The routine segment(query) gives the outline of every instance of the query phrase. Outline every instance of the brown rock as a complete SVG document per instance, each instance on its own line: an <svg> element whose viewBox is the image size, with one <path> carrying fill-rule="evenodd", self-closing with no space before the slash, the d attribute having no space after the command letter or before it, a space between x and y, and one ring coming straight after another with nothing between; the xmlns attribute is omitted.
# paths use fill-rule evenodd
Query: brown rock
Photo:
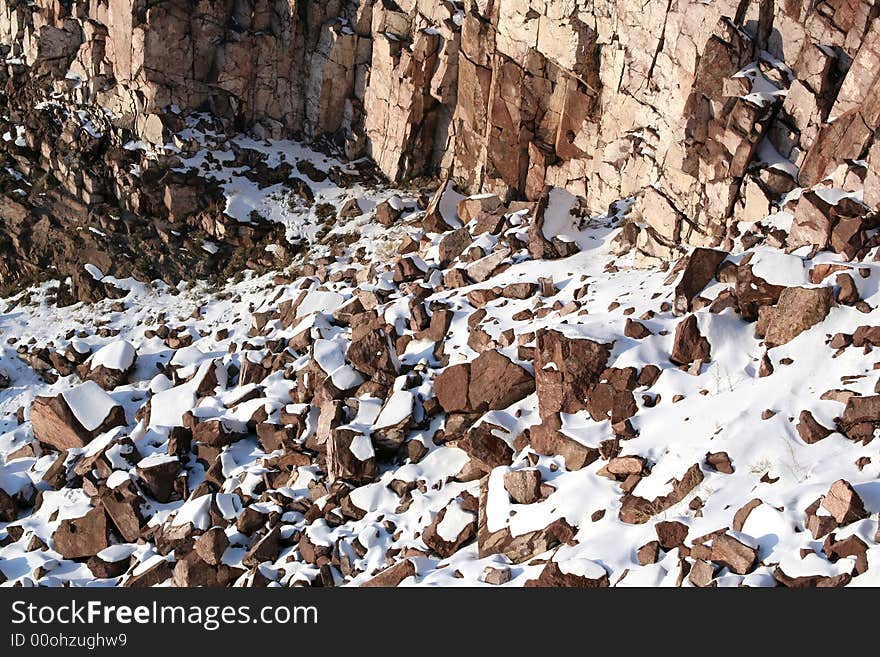
<svg viewBox="0 0 880 657"><path fill-rule="evenodd" d="M799 436L808 444L813 444L825 438L834 431L825 427L818 423L810 411L804 409L800 414L797 429Z"/></svg>
<svg viewBox="0 0 880 657"><path fill-rule="evenodd" d="M505 567L501 568L496 568L488 565L484 570L483 582L497 586L508 583L512 577L510 568Z"/></svg>
<svg viewBox="0 0 880 657"><path fill-rule="evenodd" d="M644 325L640 322L627 318L625 323L624 334L627 337L639 340L649 337L654 334Z"/></svg>
<svg viewBox="0 0 880 657"><path fill-rule="evenodd" d="M463 510L458 502L453 500L450 504L443 508L434 520L425 530L422 535L422 539L426 546L443 558L447 558L475 538L477 531L477 516L470 512ZM453 520L443 523L449 513L454 516Z"/></svg>
<svg viewBox="0 0 880 657"><path fill-rule="evenodd" d="M578 588L604 588L609 586L609 579L607 573L601 575L597 577L583 576L564 572L558 563L553 561L549 561L541 572L537 579L527 581L524 586L527 587L550 587L557 588L561 587Z"/></svg>
<svg viewBox="0 0 880 657"><path fill-rule="evenodd" d="M689 528L683 523L675 521L662 521L655 524L655 531L657 535L660 546L667 551L682 546L688 534Z"/></svg>
<svg viewBox="0 0 880 657"><path fill-rule="evenodd" d="M557 415L546 420L543 424L530 427L530 446L539 454L550 456L562 456L565 461L566 468L573 471L578 470L592 463L600 457L598 449L584 445L578 441L561 433L561 425Z"/></svg>
<svg viewBox="0 0 880 657"><path fill-rule="evenodd" d="M708 587L713 585L713 580L715 576L715 567L710 563L701 559L697 559L692 566L688 575L688 579L694 586L702 588Z"/></svg>
<svg viewBox="0 0 880 657"><path fill-rule="evenodd" d="M749 546L728 534L721 534L714 537L711 550L711 560L728 568L731 572L742 575L747 574L753 570L758 560L758 553L756 549Z"/></svg>
<svg viewBox="0 0 880 657"><path fill-rule="evenodd" d="M715 453L707 453L706 460L707 464L713 469L724 474L733 474L734 470L728 454L725 452L719 452Z"/></svg>
<svg viewBox="0 0 880 657"><path fill-rule="evenodd" d="M340 479L359 485L374 481L378 476L375 452L369 439L361 433L353 429L342 427L333 428L327 444L327 470L331 482Z"/></svg>
<svg viewBox="0 0 880 657"><path fill-rule="evenodd" d="M90 430L82 425L70 407L63 393L52 397L36 397L33 403L30 415L35 436L40 442L61 450L83 447L98 435L112 428L127 424L123 407L117 404L93 382L88 382L76 387L80 389L91 386L102 395L100 401L106 403L107 413L99 425Z"/></svg>
<svg viewBox="0 0 880 657"><path fill-rule="evenodd" d="M561 332L542 329L537 332L535 356L535 382L542 419L558 412L573 413L586 409L587 394L591 387L598 383L607 366L611 346L586 339L567 338Z"/></svg>
<svg viewBox="0 0 880 657"><path fill-rule="evenodd" d="M852 342L853 346L861 348L867 345L876 346L880 346L880 326L859 326L852 335Z"/></svg>
<svg viewBox="0 0 880 657"><path fill-rule="evenodd" d="M106 515L103 508L99 506L92 509L82 517L62 520L52 537L52 548L66 559L77 559L94 556L104 549L109 546L107 531Z"/></svg>
<svg viewBox="0 0 880 657"><path fill-rule="evenodd" d="M833 295L833 289L829 287L813 288L792 287L783 289L780 295L778 305L770 312L765 337L765 342L770 348L788 343L802 332L823 321L828 314L834 302Z"/></svg>
<svg viewBox="0 0 880 657"><path fill-rule="evenodd" d="M219 527L213 527L199 537L194 544L194 548L196 552L205 563L214 566L219 566L224 552L229 545L229 541L224 530Z"/></svg>
<svg viewBox="0 0 880 657"><path fill-rule="evenodd" d="M637 559L640 565L647 565L655 563L659 560L660 550L660 543L655 540L647 543L638 549L637 554Z"/></svg>
<svg viewBox="0 0 880 657"><path fill-rule="evenodd" d="M156 563L137 575L133 575L126 580L121 586L131 588L144 588L158 586L173 576L171 563L166 560L161 560Z"/></svg>
<svg viewBox="0 0 880 657"><path fill-rule="evenodd" d="M860 301L860 296L853 277L847 273L839 273L836 278L836 283L839 289L836 299L838 303L845 305L853 305Z"/></svg>
<svg viewBox="0 0 880 657"><path fill-rule="evenodd" d="M684 499L703 479L703 474L698 464L694 464L684 474L680 480L672 480L672 490L669 494L650 500L629 494L621 498L621 507L619 511L619 519L623 522L630 524L644 524L654 516L673 506Z"/></svg>
<svg viewBox="0 0 880 657"><path fill-rule="evenodd" d="M402 212L402 204L399 199L394 198L387 200L381 202L376 206L374 218L377 222L386 227L389 227L399 220Z"/></svg>
<svg viewBox="0 0 880 657"><path fill-rule="evenodd" d="M777 582L782 586L790 588L837 588L846 586L852 580L852 576L846 573L834 576L813 575L809 576L789 577L778 566L774 571L773 575Z"/></svg>
<svg viewBox="0 0 880 657"><path fill-rule="evenodd" d="M689 365L696 361L700 361L704 363L709 361L711 349L708 340L700 334L695 314L680 322L676 328L673 348L670 357L670 361L679 365Z"/></svg>
<svg viewBox="0 0 880 657"><path fill-rule="evenodd" d="M504 486L513 501L519 504L531 504L541 499L541 476L539 471L535 469L523 469L510 472L504 474Z"/></svg>
<svg viewBox="0 0 880 657"><path fill-rule="evenodd" d="M180 471L180 461L176 458L170 458L147 465L138 465L137 474L143 482L146 489L154 499L161 503L166 503L172 500L175 489L175 482Z"/></svg>
<svg viewBox="0 0 880 657"><path fill-rule="evenodd" d="M724 251L698 247L688 256L687 264L675 289L674 310L677 315L683 315L692 310L692 301L706 286L714 278L720 264L724 261L728 254Z"/></svg>
<svg viewBox="0 0 880 657"><path fill-rule="evenodd" d="M489 423L482 423L469 429L465 437L458 443L458 447L467 453L476 464L487 473L493 468L504 465L509 465L512 461L513 451L506 441L494 433L498 431L503 432L501 428Z"/></svg>
<svg viewBox="0 0 880 657"><path fill-rule="evenodd" d="M752 499L744 505L735 513L732 526L734 531L741 532L748 517L752 511L763 503L760 499Z"/></svg>
<svg viewBox="0 0 880 657"><path fill-rule="evenodd" d="M490 350L483 353L470 363L455 365L446 368L435 380L435 391L442 407L447 412L484 413L489 410L503 409L531 394L535 389L535 379L525 370L494 350Z"/></svg>
<svg viewBox="0 0 880 657"><path fill-rule="evenodd" d="M489 531L486 510L488 490L488 476L481 479L477 537L479 558L483 558L494 554L503 554L514 563L521 563L554 547L572 540L577 530L562 519L557 520L542 529L514 536L507 527L494 531Z"/></svg>
<svg viewBox="0 0 880 657"><path fill-rule="evenodd" d="M862 499L848 482L841 479L833 483L821 504L832 516L840 527L865 518L869 515L864 506Z"/></svg>
<svg viewBox="0 0 880 657"><path fill-rule="evenodd" d="M172 572L172 581L174 586L190 588L197 587L216 587L220 586L217 569L204 561L196 551L192 551L181 558L177 560Z"/></svg>
<svg viewBox="0 0 880 657"><path fill-rule="evenodd" d="M384 570L362 584L363 587L396 587L403 581L408 578L416 575L415 565L411 559L405 559Z"/></svg>
<svg viewBox="0 0 880 657"><path fill-rule="evenodd" d="M269 561L274 561L277 557L280 550L280 526L270 529L266 535L258 539L242 558L242 563L248 567L255 567L262 563Z"/></svg>

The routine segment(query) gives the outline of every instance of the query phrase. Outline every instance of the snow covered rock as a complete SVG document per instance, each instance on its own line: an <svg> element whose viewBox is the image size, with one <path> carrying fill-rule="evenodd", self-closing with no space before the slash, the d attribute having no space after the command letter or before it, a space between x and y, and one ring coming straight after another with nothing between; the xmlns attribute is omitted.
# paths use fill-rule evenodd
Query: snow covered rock
<svg viewBox="0 0 880 657"><path fill-rule="evenodd" d="M133 345L126 340L118 340L101 347L80 367L81 379L94 381L106 390L112 390L121 385L127 383L134 367L137 354Z"/></svg>
<svg viewBox="0 0 880 657"><path fill-rule="evenodd" d="M454 500L442 509L434 520L424 531L422 537L423 542L434 552L443 558L449 557L474 538L477 531L477 515L464 509L458 501Z"/></svg>
<svg viewBox="0 0 880 657"><path fill-rule="evenodd" d="M36 438L41 442L60 450L83 447L98 435L115 427L126 425L124 409L117 403L93 381L88 381L53 397L36 397L31 408L31 418Z"/></svg>
<svg viewBox="0 0 880 657"><path fill-rule="evenodd" d="M601 565L594 561L581 558L573 558L558 563L554 560L548 561L537 578L526 582L525 587L556 587L579 588L604 588L609 586L608 573Z"/></svg>
<svg viewBox="0 0 880 657"><path fill-rule="evenodd" d="M377 468L375 451L369 438L362 433L352 428L338 427L331 431L330 437L327 443L327 464L330 481L341 480L348 481L359 485L368 483L377 479Z"/></svg>

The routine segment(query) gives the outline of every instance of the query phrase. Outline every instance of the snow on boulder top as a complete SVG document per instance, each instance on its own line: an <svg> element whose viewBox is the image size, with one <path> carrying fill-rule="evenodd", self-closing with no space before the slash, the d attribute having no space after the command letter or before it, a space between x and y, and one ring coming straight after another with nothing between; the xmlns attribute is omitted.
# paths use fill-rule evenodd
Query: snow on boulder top
<svg viewBox="0 0 880 657"><path fill-rule="evenodd" d="M763 279L768 283L773 285L794 286L810 285L808 272L801 257L784 253L779 251L767 248L756 248L752 257L749 261L754 275Z"/></svg>
<svg viewBox="0 0 880 657"><path fill-rule="evenodd" d="M108 563L115 563L129 558L137 549L137 545L127 544L119 544L110 546L102 550L96 555L98 559Z"/></svg>
<svg viewBox="0 0 880 657"><path fill-rule="evenodd" d="M84 264L84 268L89 275L95 280L100 281L104 276L103 272L99 268L92 264Z"/></svg>
<svg viewBox="0 0 880 657"><path fill-rule="evenodd" d="M365 461L375 456L375 452L370 439L362 434L357 434L351 442L349 448L352 454L361 461Z"/></svg>
<svg viewBox="0 0 880 657"><path fill-rule="evenodd" d="M88 381L63 392L62 396L81 425L88 431L93 431L99 428L106 419L114 407L118 405L112 397L108 394L96 383L92 381Z"/></svg>
<svg viewBox="0 0 880 657"><path fill-rule="evenodd" d="M444 541L451 542L456 541L463 529L473 522L475 517L473 513L463 510L458 502L452 502L447 508L444 516L437 526L437 533Z"/></svg>
<svg viewBox="0 0 880 657"><path fill-rule="evenodd" d="M128 370L134 363L136 356L136 351L132 344L126 340L120 340L101 347L93 356L91 362L91 370L102 366L108 369L124 371Z"/></svg>
<svg viewBox="0 0 880 657"><path fill-rule="evenodd" d="M107 479L106 484L107 488L112 490L122 485L131 480L131 475L126 470L114 470Z"/></svg>
<svg viewBox="0 0 880 657"><path fill-rule="evenodd" d="M138 468L144 469L153 467L178 460L177 456L160 453L156 453L141 460L136 464Z"/></svg>
<svg viewBox="0 0 880 657"><path fill-rule="evenodd" d="M342 345L329 340L317 339L313 346L313 356L316 363L330 378L334 386L341 390L345 390L355 387L363 382L363 377L345 362L345 354Z"/></svg>
<svg viewBox="0 0 880 657"><path fill-rule="evenodd" d="M210 511L212 498L211 494L202 496L188 500L178 509L176 514L171 522L172 526L181 526L191 522L193 527L200 530L207 530L211 525Z"/></svg>
<svg viewBox="0 0 880 657"><path fill-rule="evenodd" d="M331 313L339 307L346 300L341 294L318 290L310 290L296 309L296 317L300 318L315 312Z"/></svg>
<svg viewBox="0 0 880 657"><path fill-rule="evenodd" d="M413 394L407 390L399 390L394 392L388 400L378 417L374 428L379 429L393 426L401 422L411 415L413 407Z"/></svg>
<svg viewBox="0 0 880 657"><path fill-rule="evenodd" d="M180 424L183 414L192 409L195 404L196 398L195 391L192 386L186 384L160 391L151 398L150 426L155 427L172 427Z"/></svg>
<svg viewBox="0 0 880 657"><path fill-rule="evenodd" d="M76 352L80 354L87 354L91 352L91 347L86 341L75 339L70 342L70 347Z"/></svg>
<svg viewBox="0 0 880 657"><path fill-rule="evenodd" d="M171 364L183 367L190 366L194 366L199 364L204 360L212 355L204 353L197 345L191 345L176 350L170 362Z"/></svg>

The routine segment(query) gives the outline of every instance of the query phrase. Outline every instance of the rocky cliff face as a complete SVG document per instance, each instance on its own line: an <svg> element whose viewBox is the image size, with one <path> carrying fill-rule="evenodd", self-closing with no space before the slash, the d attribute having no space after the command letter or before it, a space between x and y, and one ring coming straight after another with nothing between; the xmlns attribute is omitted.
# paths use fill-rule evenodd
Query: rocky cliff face
<svg viewBox="0 0 880 657"><path fill-rule="evenodd" d="M874 185L880 150L872 144L880 119L878 50L880 43L879 7L870 1L784 2L653 0L641 4L620 0L466 0L462 3L427 0L235 0L169 1L95 0L83 2L1 0L0 41L8 45L7 65L17 73L10 95L29 85L84 107L100 108L101 119L115 128L130 130L147 143L165 144L185 113L207 109L231 130L249 130L260 136L330 139L352 159L367 153L390 180L404 180L423 175L450 176L464 191L496 193L509 199L537 200L549 184L583 195L588 211L602 212L620 198L634 197L634 225L622 242L648 260L672 258L680 245L729 245L737 221L764 217L795 188L819 185L830 176L833 186L851 193L865 189L864 202L872 209L880 199Z"/></svg>

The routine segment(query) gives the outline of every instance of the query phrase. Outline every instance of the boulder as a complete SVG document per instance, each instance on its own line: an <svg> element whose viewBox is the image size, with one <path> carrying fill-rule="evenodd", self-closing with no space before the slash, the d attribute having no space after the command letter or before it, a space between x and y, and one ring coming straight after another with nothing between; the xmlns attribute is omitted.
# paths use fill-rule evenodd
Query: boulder
<svg viewBox="0 0 880 657"><path fill-rule="evenodd" d="M52 548L66 559L80 559L94 556L109 546L106 517L104 510L100 505L92 509L83 516L76 518L69 518L62 520L52 536Z"/></svg>
<svg viewBox="0 0 880 657"><path fill-rule="evenodd" d="M768 347L775 347L789 342L803 332L824 320L834 303L833 288L829 287L812 288L794 287L788 287L781 292L777 306L771 309L767 309L769 314L765 336L765 342Z"/></svg>
<svg viewBox="0 0 880 657"><path fill-rule="evenodd" d="M599 343L592 340L569 338L559 331L542 329L537 332L534 361L535 383L540 411L542 418L559 412L574 413L587 408L587 397L591 387L600 382L600 377L606 368L611 351L611 345Z"/></svg>
<svg viewBox="0 0 880 657"><path fill-rule="evenodd" d="M704 363L710 361L711 347L708 341L700 332L695 314L691 315L679 323L676 328L670 361L678 365L690 365L696 361Z"/></svg>
<svg viewBox="0 0 880 657"><path fill-rule="evenodd" d="M724 251L698 247L687 258L687 263L675 288L673 309L677 315L683 315L693 310L691 305L693 300L715 276L717 269L729 254Z"/></svg>
<svg viewBox="0 0 880 657"><path fill-rule="evenodd" d="M31 420L36 438L42 443L60 450L83 447L98 435L118 426L124 426L126 422L124 409L93 381L88 381L53 397L36 397L31 408Z"/></svg>
<svg viewBox="0 0 880 657"><path fill-rule="evenodd" d="M492 350L484 352L470 363L454 365L447 368L435 379L434 388L441 406L445 412L484 413L487 411L503 409L533 393L535 389L535 380L528 372L497 351Z"/></svg>
<svg viewBox="0 0 880 657"><path fill-rule="evenodd" d="M475 538L477 531L477 515L462 508L460 503L454 500L443 508L434 520L423 532L422 539L426 546L441 557L446 559Z"/></svg>

